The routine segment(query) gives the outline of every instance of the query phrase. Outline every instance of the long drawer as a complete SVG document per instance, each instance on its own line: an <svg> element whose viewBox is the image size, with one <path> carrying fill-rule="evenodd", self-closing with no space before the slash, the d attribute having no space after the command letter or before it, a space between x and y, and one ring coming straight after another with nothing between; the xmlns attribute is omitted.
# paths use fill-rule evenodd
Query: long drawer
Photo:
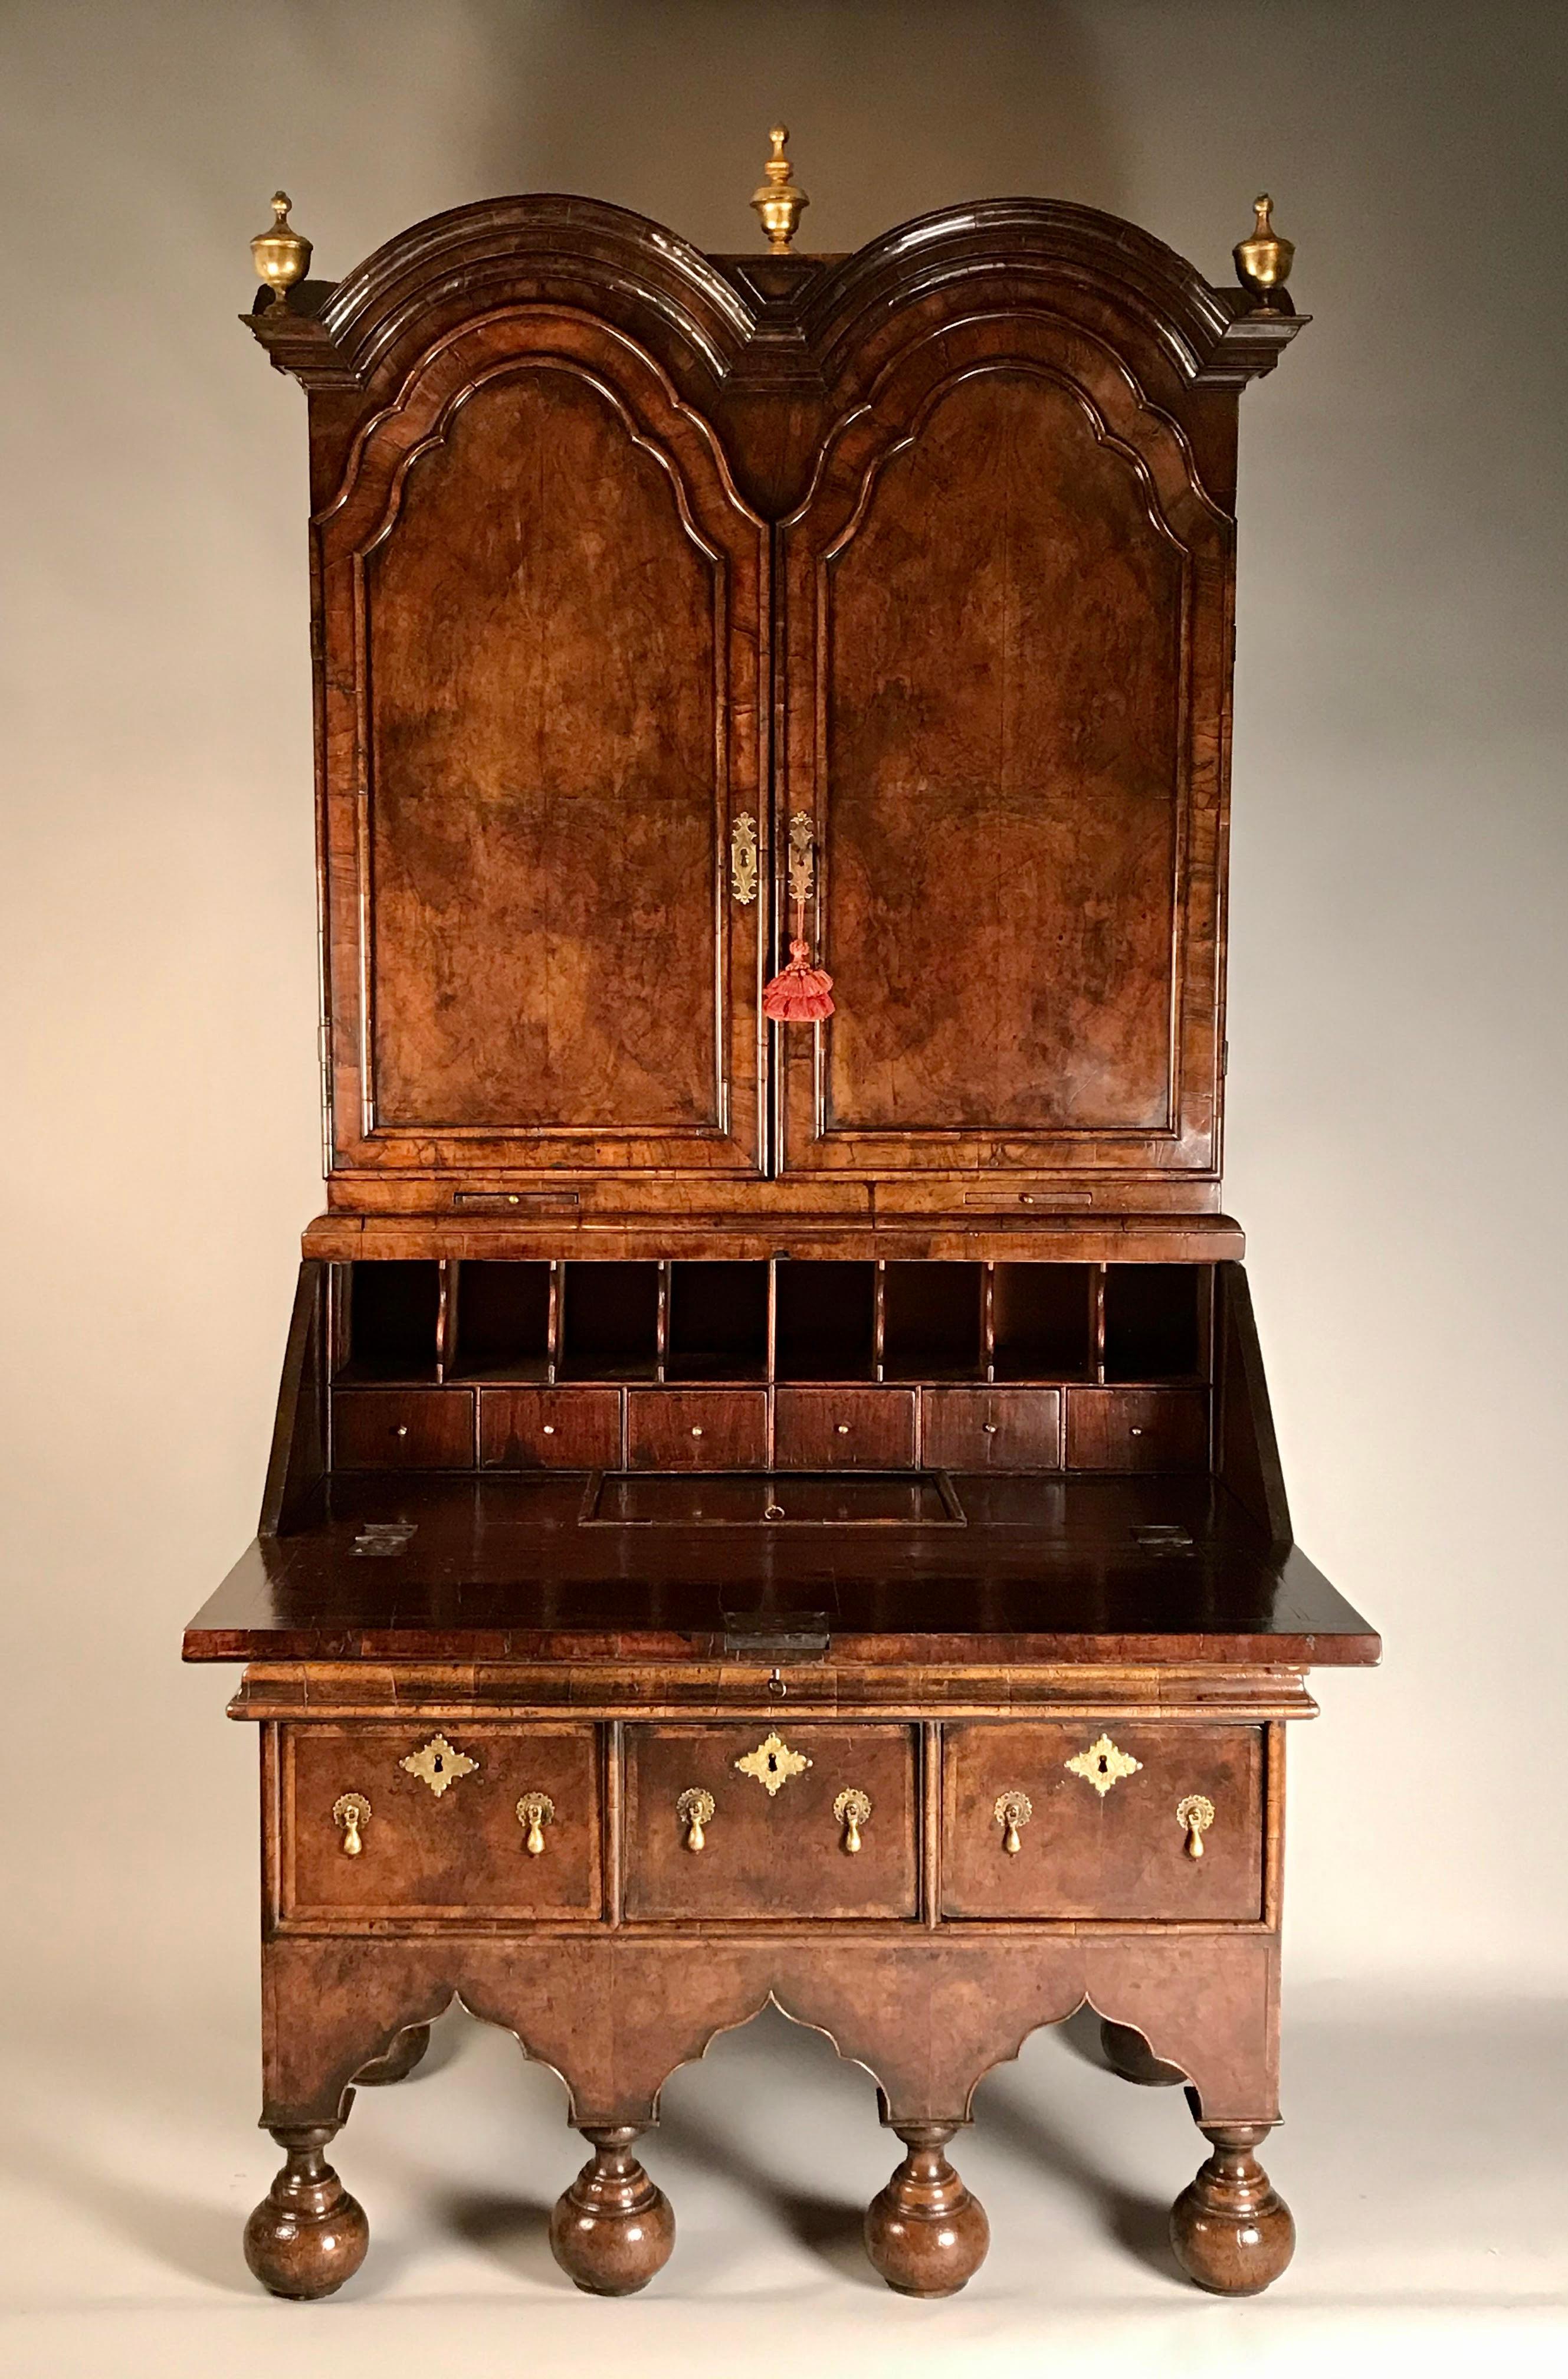
<svg viewBox="0 0 1568 2379"><path fill-rule="evenodd" d="M913 1731L897 1724L838 1727L791 1723L777 1728L753 1725L634 1726L625 1736L625 1909L633 1918L908 1918L915 1914L917 1873Z"/></svg>
<svg viewBox="0 0 1568 2379"><path fill-rule="evenodd" d="M593 1725L399 1727L366 1722L285 1727L281 1746L281 1902L284 1917L461 1919L467 1915L542 1919L595 1918L601 1909L601 1824L597 1735Z"/></svg>
<svg viewBox="0 0 1568 2379"><path fill-rule="evenodd" d="M943 1791L943 1915L954 1918L999 1917L1247 1921L1260 1915L1263 1874L1263 1735L1260 1727L1146 1723L1135 1717L1069 1724L962 1722L945 1730Z"/></svg>

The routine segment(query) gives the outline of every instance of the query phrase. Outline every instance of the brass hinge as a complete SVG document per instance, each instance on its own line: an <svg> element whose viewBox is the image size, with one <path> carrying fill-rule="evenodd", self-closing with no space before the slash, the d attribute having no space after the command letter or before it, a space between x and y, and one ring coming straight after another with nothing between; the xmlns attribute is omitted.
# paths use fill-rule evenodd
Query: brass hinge
<svg viewBox="0 0 1568 2379"><path fill-rule="evenodd" d="M321 1128L323 1177L331 1176L333 1165L331 1059L331 1040L329 1025L323 1020L318 1027L319 1061L320 1072Z"/></svg>

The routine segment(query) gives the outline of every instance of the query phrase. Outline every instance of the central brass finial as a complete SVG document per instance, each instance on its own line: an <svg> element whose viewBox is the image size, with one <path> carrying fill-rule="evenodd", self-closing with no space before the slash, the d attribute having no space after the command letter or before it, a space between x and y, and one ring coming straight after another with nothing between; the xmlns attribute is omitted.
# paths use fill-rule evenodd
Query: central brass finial
<svg viewBox="0 0 1568 2379"><path fill-rule="evenodd" d="M312 256L312 243L296 231L287 219L291 201L286 193L278 190L271 201L274 223L251 239L250 246L257 274L271 289L274 307L287 307L289 290L306 275Z"/></svg>
<svg viewBox="0 0 1568 2379"><path fill-rule="evenodd" d="M756 211L766 234L771 254L788 254L802 211L810 203L807 194L792 181L790 165L784 153L789 136L788 127L780 123L770 129L771 155L765 167L766 179L751 198L750 204Z"/></svg>

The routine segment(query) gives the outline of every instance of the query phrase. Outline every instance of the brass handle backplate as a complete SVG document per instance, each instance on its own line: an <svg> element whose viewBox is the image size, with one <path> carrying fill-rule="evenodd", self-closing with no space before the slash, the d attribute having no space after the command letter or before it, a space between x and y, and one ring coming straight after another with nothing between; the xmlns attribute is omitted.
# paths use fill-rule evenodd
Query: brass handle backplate
<svg viewBox="0 0 1568 2379"><path fill-rule="evenodd" d="M739 905L751 905L756 900L758 887L758 837L756 817L748 813L741 813L733 821L730 840L731 895Z"/></svg>
<svg viewBox="0 0 1568 2379"><path fill-rule="evenodd" d="M716 1805L713 1795L704 1788L687 1788L679 1797L676 1806L678 1816L686 1828L685 1846L688 1851L700 1853L706 1845L706 1829L715 1815Z"/></svg>
<svg viewBox="0 0 1568 2379"><path fill-rule="evenodd" d="M548 1794L535 1791L525 1793L517 1802L515 1813L519 1821L525 1829L525 1849L528 1854L536 1856L542 1854L545 1845L543 1827L555 1819L554 1803Z"/></svg>
<svg viewBox="0 0 1568 2379"><path fill-rule="evenodd" d="M1009 1855L1018 1855L1021 1849L1020 1828L1031 1820L1032 1805L1030 1796L1022 1791L1006 1791L998 1796L994 1805L994 1818L1003 1829L1003 1851Z"/></svg>
<svg viewBox="0 0 1568 2379"><path fill-rule="evenodd" d="M1214 1823L1215 1810L1212 1802L1203 1794L1187 1795L1178 1803L1176 1813L1177 1821L1186 1830L1186 1854L1191 1859L1200 1859L1204 1854L1203 1833Z"/></svg>
<svg viewBox="0 0 1568 2379"><path fill-rule="evenodd" d="M847 1788L837 1796L834 1805L834 1817L842 1829L841 1849L848 1854L858 1854L862 1847L861 1828L868 1822L872 1814L872 1804L868 1795L858 1788Z"/></svg>
<svg viewBox="0 0 1568 2379"><path fill-rule="evenodd" d="M343 1830L342 1849L344 1855L357 1857L363 1850L362 1835L373 1814L368 1801L358 1793L345 1793L335 1801L332 1810L332 1821Z"/></svg>
<svg viewBox="0 0 1568 2379"><path fill-rule="evenodd" d="M790 816L788 850L788 878L790 900L798 912L803 912L811 903L814 888L814 825L812 814L798 810Z"/></svg>

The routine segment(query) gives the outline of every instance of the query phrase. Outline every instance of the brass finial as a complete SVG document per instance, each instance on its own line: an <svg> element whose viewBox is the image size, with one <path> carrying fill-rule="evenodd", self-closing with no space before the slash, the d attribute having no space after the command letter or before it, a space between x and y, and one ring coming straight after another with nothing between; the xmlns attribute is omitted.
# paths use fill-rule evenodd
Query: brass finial
<svg viewBox="0 0 1568 2379"><path fill-rule="evenodd" d="M280 189L271 199L274 223L249 241L258 276L272 290L274 307L287 307L289 290L306 275L312 253L312 243L296 231L287 221L291 199Z"/></svg>
<svg viewBox="0 0 1568 2379"><path fill-rule="evenodd" d="M751 198L750 204L756 211L768 238L770 253L788 254L802 210L810 203L807 194L792 181L790 164L783 153L790 135L787 127L781 124L774 126L769 133L772 153L765 167L766 179Z"/></svg>
<svg viewBox="0 0 1568 2379"><path fill-rule="evenodd" d="M1275 306L1275 295L1283 295L1295 255L1294 243L1276 235L1272 223L1272 198L1264 193L1254 199L1255 223L1252 235L1237 243L1233 252L1239 282L1267 309L1289 311L1291 308Z"/></svg>

